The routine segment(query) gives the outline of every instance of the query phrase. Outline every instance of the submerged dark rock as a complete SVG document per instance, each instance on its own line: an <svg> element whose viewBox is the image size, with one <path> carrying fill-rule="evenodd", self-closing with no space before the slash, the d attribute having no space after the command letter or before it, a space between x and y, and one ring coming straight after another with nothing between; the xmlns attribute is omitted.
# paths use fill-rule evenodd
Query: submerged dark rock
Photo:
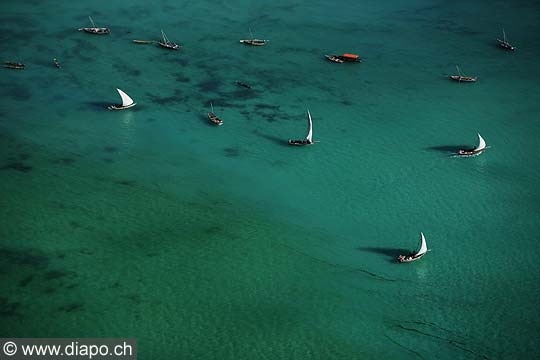
<svg viewBox="0 0 540 360"><path fill-rule="evenodd" d="M10 162L2 167L0 170L12 170L21 172L25 173L29 172L33 169L32 166L27 165L21 162Z"/></svg>
<svg viewBox="0 0 540 360"><path fill-rule="evenodd" d="M10 302L7 298L3 297L0 297L0 317L11 317L16 316L18 315L17 311L20 306L20 303L16 302Z"/></svg>
<svg viewBox="0 0 540 360"><path fill-rule="evenodd" d="M104 152L109 153L114 153L118 152L119 149L117 147L111 146L104 146L103 149Z"/></svg>
<svg viewBox="0 0 540 360"><path fill-rule="evenodd" d="M44 279L47 280L53 280L63 278L63 277L75 275L75 273L61 270L51 270L44 273Z"/></svg>
<svg viewBox="0 0 540 360"><path fill-rule="evenodd" d="M18 282L20 287L25 287L31 282L34 277L34 275L31 275L27 276Z"/></svg>
<svg viewBox="0 0 540 360"><path fill-rule="evenodd" d="M240 149L235 147L232 147L228 148L224 148L225 156L230 157L238 157L240 154Z"/></svg>
<svg viewBox="0 0 540 360"><path fill-rule="evenodd" d="M127 186L134 186L136 185L136 181L132 180L119 180L114 182L117 184Z"/></svg>
<svg viewBox="0 0 540 360"><path fill-rule="evenodd" d="M56 164L60 164L68 166L73 164L75 161L75 159L71 158L60 158L52 161L52 163Z"/></svg>
<svg viewBox="0 0 540 360"><path fill-rule="evenodd" d="M33 254L31 250L26 249L22 250L14 250L6 248L0 248L0 257L2 260L0 267L0 271L5 266L29 266L33 268L39 269L43 268L47 266L49 262L49 258L45 256Z"/></svg>
<svg viewBox="0 0 540 360"><path fill-rule="evenodd" d="M82 303L73 303L69 304L59 307L58 310L63 311L67 313L69 313L77 311L82 311L84 308L84 304Z"/></svg>

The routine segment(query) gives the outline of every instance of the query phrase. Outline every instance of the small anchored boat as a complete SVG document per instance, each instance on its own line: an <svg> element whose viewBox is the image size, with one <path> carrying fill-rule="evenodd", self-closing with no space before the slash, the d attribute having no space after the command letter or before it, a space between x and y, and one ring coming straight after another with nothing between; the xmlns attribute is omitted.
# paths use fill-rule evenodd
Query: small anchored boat
<svg viewBox="0 0 540 360"><path fill-rule="evenodd" d="M110 33L110 32L109 28L101 27L103 28L97 27L96 27L94 22L92 18L89 15L89 19L93 27L79 28L78 31L84 31L88 33L100 35L105 35Z"/></svg>
<svg viewBox="0 0 540 360"><path fill-rule="evenodd" d="M478 132L479 143L477 147L473 149L461 149L458 151L458 155L461 156L473 156L481 154L487 147L486 142Z"/></svg>
<svg viewBox="0 0 540 360"><path fill-rule="evenodd" d="M341 56L335 55L324 55L327 60L338 63L344 63L344 60L339 57Z"/></svg>
<svg viewBox="0 0 540 360"><path fill-rule="evenodd" d="M58 62L57 58L54 58L53 61L54 65L59 69L60 67L59 60Z"/></svg>
<svg viewBox="0 0 540 360"><path fill-rule="evenodd" d="M325 55L326 58L330 61L338 63L353 62L358 62L356 63L362 62L362 59L356 54L344 54L342 55Z"/></svg>
<svg viewBox="0 0 540 360"><path fill-rule="evenodd" d="M5 67L3 68L16 69L25 69L25 64L16 62L6 61L5 61L3 66Z"/></svg>
<svg viewBox="0 0 540 360"><path fill-rule="evenodd" d="M121 90L117 88L117 90L122 100L122 104L116 105L112 105L108 106L109 111L110 110L122 110L130 108L136 105L136 104L126 93Z"/></svg>
<svg viewBox="0 0 540 360"><path fill-rule="evenodd" d="M504 29L502 30L503 34L503 40L499 39L497 39L499 46L503 48L511 51L515 51L516 48L508 42Z"/></svg>
<svg viewBox="0 0 540 360"><path fill-rule="evenodd" d="M295 140L288 140L288 144L291 145L300 146L311 145L314 143L312 139L313 134L312 123L312 119L309 110L307 110L308 118L308 131L307 135L305 139Z"/></svg>
<svg viewBox="0 0 540 360"><path fill-rule="evenodd" d="M132 40L134 43L139 44L150 44L156 42L153 40Z"/></svg>
<svg viewBox="0 0 540 360"><path fill-rule="evenodd" d="M172 42L170 41L169 40L163 30L161 30L162 36L162 40L158 42L160 46L164 47L165 48L174 50L178 50L180 49L180 45Z"/></svg>
<svg viewBox="0 0 540 360"><path fill-rule="evenodd" d="M420 242L420 246L419 250L411 253L407 255L400 255L397 259L400 263L411 262L420 259L428 250L424 234L421 232Z"/></svg>
<svg viewBox="0 0 540 360"><path fill-rule="evenodd" d="M237 81L236 80L236 84L239 86L246 87L244 88L251 89L251 86L243 82Z"/></svg>
<svg viewBox="0 0 540 360"><path fill-rule="evenodd" d="M254 39L244 39L239 41L242 43L248 45L260 46L264 46L268 40Z"/></svg>
<svg viewBox="0 0 540 360"><path fill-rule="evenodd" d="M455 81L462 82L475 82L477 81L477 77L473 77L465 76L462 74L460 68L456 64L456 68L458 72L458 75L453 75L449 76L450 79Z"/></svg>
<svg viewBox="0 0 540 360"><path fill-rule="evenodd" d="M252 32L250 28L249 30L251 39L246 39L240 40L240 43L242 43L246 45L260 46L264 46L269 40L265 40L259 39L254 38Z"/></svg>
<svg viewBox="0 0 540 360"><path fill-rule="evenodd" d="M211 112L208 113L208 117L211 122L219 126L219 125L223 125L223 121L214 114L213 104L211 103L210 102L211 106Z"/></svg>

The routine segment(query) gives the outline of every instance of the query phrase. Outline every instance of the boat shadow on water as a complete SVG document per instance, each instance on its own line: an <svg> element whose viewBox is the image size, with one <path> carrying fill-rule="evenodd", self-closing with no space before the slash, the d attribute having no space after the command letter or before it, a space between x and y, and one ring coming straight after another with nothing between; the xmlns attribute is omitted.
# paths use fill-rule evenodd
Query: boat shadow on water
<svg viewBox="0 0 540 360"><path fill-rule="evenodd" d="M95 110L100 110L107 109L107 107L111 105L111 101L88 101L84 103L85 106L91 108Z"/></svg>
<svg viewBox="0 0 540 360"><path fill-rule="evenodd" d="M442 153L453 154L457 154L460 149L464 149L472 147L469 145L443 145L441 146L434 146L426 148L426 150L442 152Z"/></svg>
<svg viewBox="0 0 540 360"><path fill-rule="evenodd" d="M280 145L285 147L289 147L287 140L279 137L262 133L260 131L256 130L254 130L253 133L263 138L275 143L275 144Z"/></svg>
<svg viewBox="0 0 540 360"><path fill-rule="evenodd" d="M386 256L388 261L393 263L398 261L397 260L398 256L402 254L406 254L410 253L410 250L404 249L393 248L377 247L359 247L358 250L368 252L384 255Z"/></svg>

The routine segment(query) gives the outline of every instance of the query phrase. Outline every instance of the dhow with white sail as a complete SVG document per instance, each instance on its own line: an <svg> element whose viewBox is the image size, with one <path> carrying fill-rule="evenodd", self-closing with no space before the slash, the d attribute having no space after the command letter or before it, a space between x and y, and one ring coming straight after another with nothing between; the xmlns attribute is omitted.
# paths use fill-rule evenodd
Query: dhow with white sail
<svg viewBox="0 0 540 360"><path fill-rule="evenodd" d="M423 233L421 231L420 244L421 242L420 247L418 251L410 253L411 254L405 255L400 255L397 260L401 263L407 262L411 262L419 259L424 255L426 254L428 250L425 237Z"/></svg>
<svg viewBox="0 0 540 360"><path fill-rule="evenodd" d="M122 104L108 106L109 111L110 110L122 110L130 108L136 105L136 104L131 97L121 90L117 88L117 90L122 100Z"/></svg>
<svg viewBox="0 0 540 360"><path fill-rule="evenodd" d="M308 131L307 135L305 139L293 140L289 140L288 143L290 145L303 146L307 145L311 145L314 143L312 139L313 135L312 120L309 110L307 110L308 118Z"/></svg>
<svg viewBox="0 0 540 360"><path fill-rule="evenodd" d="M463 156L473 156L481 154L487 147L487 145L485 141L482 136L478 133L479 142L478 146L473 149L461 149L458 151L458 155Z"/></svg>

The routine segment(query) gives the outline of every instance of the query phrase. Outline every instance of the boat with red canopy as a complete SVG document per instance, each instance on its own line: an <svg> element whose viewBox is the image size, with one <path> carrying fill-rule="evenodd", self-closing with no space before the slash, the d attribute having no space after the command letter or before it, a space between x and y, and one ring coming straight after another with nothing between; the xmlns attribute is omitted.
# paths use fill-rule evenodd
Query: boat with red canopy
<svg viewBox="0 0 540 360"><path fill-rule="evenodd" d="M363 60L356 54L350 54L346 53L342 55L325 55L326 58L330 61L338 63L351 62L360 62Z"/></svg>

